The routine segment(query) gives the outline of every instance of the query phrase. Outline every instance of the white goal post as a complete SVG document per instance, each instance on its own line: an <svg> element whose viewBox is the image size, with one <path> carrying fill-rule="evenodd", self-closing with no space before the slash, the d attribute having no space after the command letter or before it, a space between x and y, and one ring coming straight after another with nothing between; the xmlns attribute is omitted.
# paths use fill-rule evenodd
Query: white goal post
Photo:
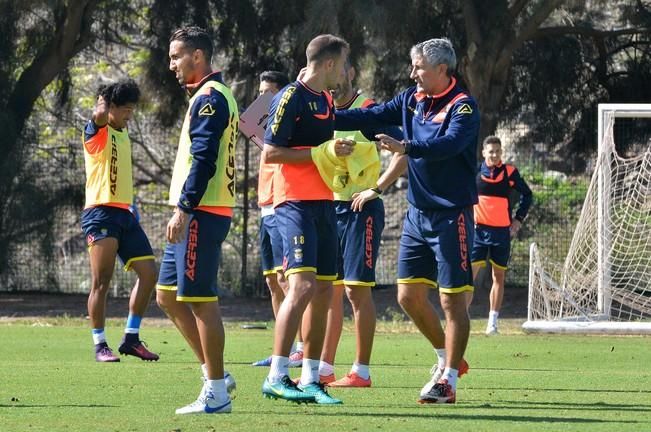
<svg viewBox="0 0 651 432"><path fill-rule="evenodd" d="M595 168L565 262L559 263L548 258L533 243L530 248L530 260L528 318L522 327L526 332L565 333L651 334L651 104L600 104L598 110L598 152ZM650 123L645 132L632 134L634 154L621 155L617 153L615 123L619 119L644 119Z"/></svg>

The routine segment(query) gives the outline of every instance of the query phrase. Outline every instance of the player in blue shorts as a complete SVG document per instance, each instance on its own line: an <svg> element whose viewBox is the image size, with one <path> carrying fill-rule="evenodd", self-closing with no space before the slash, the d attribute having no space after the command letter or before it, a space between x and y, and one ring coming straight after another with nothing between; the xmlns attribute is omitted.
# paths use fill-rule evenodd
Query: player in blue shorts
<svg viewBox="0 0 651 432"><path fill-rule="evenodd" d="M505 274L510 256L510 242L517 234L527 216L532 200L532 192L514 165L502 163L502 147L500 139L495 136L489 136L483 140L482 154L484 158L476 179L480 202L474 207L475 225L475 238L471 256L473 273L475 277L481 268L486 266L486 260L490 259L492 270L492 285L490 293L490 310L486 331L487 335L498 334L497 322L503 299ZM512 190L516 190L520 195L518 207L513 218L509 198Z"/></svg>
<svg viewBox="0 0 651 432"><path fill-rule="evenodd" d="M282 240L277 227L273 206L273 176L276 165L270 164L265 164L261 158L259 171L258 186L258 204L261 213L260 228L260 246L262 270L271 295L272 306L275 316L284 298L283 287L286 283L282 271L283 260L282 247ZM273 71L265 71L260 76L259 94L271 93L273 96L289 83L287 76L281 72Z"/></svg>
<svg viewBox="0 0 651 432"><path fill-rule="evenodd" d="M220 72L213 72L211 66L213 48L211 38L203 29L194 26L178 29L171 37L169 50L170 70L174 72L179 83L185 87L190 99L180 136L178 149L171 182L169 204L174 206L174 214L167 225L166 236L168 241L161 264L157 288L157 301L177 327L192 349L200 363L204 384L196 401L176 410L176 414L229 413L232 408L229 393L235 383L223 367L224 331L218 300L217 277L221 246L229 231L235 200L235 147L238 130L238 108L230 90L224 83Z"/></svg>
<svg viewBox="0 0 651 432"><path fill-rule="evenodd" d="M353 196L369 187L377 190L379 170L368 170L364 181L356 184L347 176L348 181L343 190L337 190L334 195L339 245L338 274L337 280L333 284L333 294L329 312L325 340L319 367L320 381L331 387L371 387L370 361L374 338L376 321L376 311L371 289L375 286L375 270L384 223L384 203L377 195L358 208L353 207ZM344 290L351 304L354 317L356 337L356 356L350 371L347 375L337 380L334 373L334 362L343 324L343 300ZM356 69L346 62L346 78L333 93L337 110L351 109L376 105L373 100L364 96L353 87ZM375 143L370 141L361 131L348 132L336 131L335 138L344 138L352 136L356 143L356 147L369 146L380 164ZM401 137L402 133L399 128L393 126L391 133L396 137ZM367 131L366 134L373 140L374 134ZM349 159L362 157L354 153Z"/></svg>
<svg viewBox="0 0 651 432"><path fill-rule="evenodd" d="M275 169L275 164L265 164L261 158L259 171L258 186L258 204L261 214L259 237L262 269L264 277L270 292L273 312L275 317L284 298L287 288L287 284L283 271L283 251L282 238L277 226L273 205L273 176ZM287 76L280 71L265 71L260 75L259 94L271 93L273 96L289 83ZM298 341L290 356L290 367L301 367L303 357L303 344L300 329L297 336ZM251 364L255 366L271 366L271 356Z"/></svg>
<svg viewBox="0 0 651 432"><path fill-rule="evenodd" d="M115 356L107 343L104 329L106 302L114 269L116 255L120 257L126 271L133 270L139 275L130 297L128 317L123 340L119 348L120 354L132 355L151 362L159 359L158 355L149 351L139 339L139 328L155 285L156 269L153 252L147 237L135 216L129 209L133 199L133 189L131 155L131 145L127 129L127 124L140 97L140 90L133 80L124 80L99 88L97 103L91 119L84 128L83 141L86 176L85 208L81 216L81 224L87 240L91 271L91 286L88 302L88 311L92 328L92 335L95 346L95 359L99 362L119 362L119 357Z"/></svg>
<svg viewBox="0 0 651 432"><path fill-rule="evenodd" d="M336 130L354 130L386 124L401 125L406 139L399 141L383 134L377 135L384 149L407 156L409 177L408 201L409 205L400 242L398 270L398 302L435 349L439 359L432 369L432 377L421 391L419 403L454 403L456 399L457 378L468 369L463 357L469 337L470 323L466 307L466 292L473 291L470 252L474 231L471 208L477 201L475 156L479 127L479 114L475 100L459 87L453 75L456 65L456 54L448 39L431 39L415 45L411 50L412 69L411 76L417 85L407 89L388 102L366 109L338 111L336 117ZM441 303L447 323L445 333L428 297L429 289L438 287Z"/></svg>
<svg viewBox="0 0 651 432"><path fill-rule="evenodd" d="M319 382L318 369L332 287L332 281L336 279L337 235L332 192L322 179L312 159L310 148L332 139L334 130L334 108L330 92L344 78L344 66L349 48L343 39L330 35L319 35L309 43L306 50L307 68L301 79L287 86L274 97L270 109L270 115L265 135L263 156L266 163L277 164L273 182L274 209L278 226L282 236L286 275L289 285L288 292L277 314L272 361L269 374L263 383L262 392L265 397L280 398L296 402L315 402L321 404L338 404L342 402L330 396ZM301 321L303 321L304 353L302 372L298 386L288 377L288 367L291 345ZM335 146L337 156L345 156L351 153L354 143L340 139Z"/></svg>

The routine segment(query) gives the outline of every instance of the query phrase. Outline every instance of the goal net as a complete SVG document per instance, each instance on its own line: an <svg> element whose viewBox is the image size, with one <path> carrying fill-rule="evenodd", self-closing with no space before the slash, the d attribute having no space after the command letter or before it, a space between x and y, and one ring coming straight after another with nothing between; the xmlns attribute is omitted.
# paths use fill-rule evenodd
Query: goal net
<svg viewBox="0 0 651 432"><path fill-rule="evenodd" d="M651 333L651 105L631 105L608 104L599 106L599 144L596 164L579 219L564 263L554 262L533 244L530 248L528 319L522 328L529 332L563 332L628 334Z"/></svg>

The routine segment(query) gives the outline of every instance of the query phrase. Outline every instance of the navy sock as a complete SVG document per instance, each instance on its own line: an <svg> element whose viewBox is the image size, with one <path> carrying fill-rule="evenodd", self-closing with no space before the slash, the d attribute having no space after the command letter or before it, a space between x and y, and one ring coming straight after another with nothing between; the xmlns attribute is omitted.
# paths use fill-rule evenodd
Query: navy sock
<svg viewBox="0 0 651 432"><path fill-rule="evenodd" d="M124 338L124 342L130 344L137 343L139 340L139 334L137 333L125 333Z"/></svg>

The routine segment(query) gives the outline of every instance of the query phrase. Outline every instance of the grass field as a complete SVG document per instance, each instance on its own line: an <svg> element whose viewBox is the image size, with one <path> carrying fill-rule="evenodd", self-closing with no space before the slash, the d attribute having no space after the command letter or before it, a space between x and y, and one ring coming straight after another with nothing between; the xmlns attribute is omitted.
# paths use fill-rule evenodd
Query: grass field
<svg viewBox="0 0 651 432"><path fill-rule="evenodd" d="M345 401L341 407L306 406L262 399L259 388L268 369L250 367L248 363L270 354L272 330L241 330L237 324L227 325L226 366L238 381L232 415L180 417L174 414L174 409L192 401L201 387L198 366L175 329L166 325L144 328L143 335L150 347L161 354L161 362L148 363L129 357L116 364L97 364L92 360L89 330L82 320L53 319L43 321L0 322L0 431L271 431L292 430L331 431L610 431L651 431L651 346L649 338L633 337L524 336L513 323L511 334L489 338L480 333L483 323L475 322L467 355L472 370L459 381L458 404L421 406L415 403L420 388L428 378L434 354L408 323L382 323L376 339L372 369L373 389L342 389L331 392ZM354 340L351 333L346 330L338 355L337 376L345 374L352 360ZM115 321L108 328L109 341L117 348L122 323Z"/></svg>

